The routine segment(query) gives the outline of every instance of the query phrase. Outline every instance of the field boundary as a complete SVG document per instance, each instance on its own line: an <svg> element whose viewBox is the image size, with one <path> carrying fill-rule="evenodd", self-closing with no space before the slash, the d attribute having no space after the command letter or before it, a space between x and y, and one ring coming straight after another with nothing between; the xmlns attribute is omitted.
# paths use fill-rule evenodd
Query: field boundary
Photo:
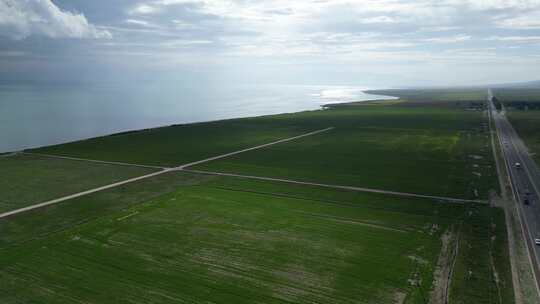
<svg viewBox="0 0 540 304"><path fill-rule="evenodd" d="M169 169L169 167L154 166L150 165L137 164L121 162L110 161L98 160L82 158L72 157L59 155L30 152L21 152L21 154L25 155L29 155L45 157L52 158L63 159L67 160L80 161L90 162L102 164L118 165L125 166L129 166L146 168L157 169Z"/></svg>
<svg viewBox="0 0 540 304"><path fill-rule="evenodd" d="M279 140L272 142L245 149L217 156L204 159L175 167L174 169L178 170L182 170L186 168L211 161L228 157L236 155L242 153L251 151L286 142L298 139L305 137L314 135L334 129L334 127L329 127L327 128L307 133L292 137L284 139Z"/></svg>
<svg viewBox="0 0 540 304"><path fill-rule="evenodd" d="M66 196L44 202L25 207L18 209L6 212L0 214L0 219L15 215L21 213L40 208L59 203L65 201L108 189L127 184L133 182L160 175L167 172L171 172L173 169L167 169L160 171L129 179L122 181L106 185L96 188L80 192Z"/></svg>
<svg viewBox="0 0 540 304"><path fill-rule="evenodd" d="M340 185L325 184L319 183L286 179L259 176L245 175L230 173L217 172L196 170L184 169L179 168L174 170L191 173L221 176L242 178L249 179L280 182L301 185L316 186L320 187L363 192L383 194L406 197L411 197L429 199L444 201L450 203L464 204L465 203L486 203L486 201L480 200L472 200L439 196L435 196L402 192L378 189L360 187Z"/></svg>

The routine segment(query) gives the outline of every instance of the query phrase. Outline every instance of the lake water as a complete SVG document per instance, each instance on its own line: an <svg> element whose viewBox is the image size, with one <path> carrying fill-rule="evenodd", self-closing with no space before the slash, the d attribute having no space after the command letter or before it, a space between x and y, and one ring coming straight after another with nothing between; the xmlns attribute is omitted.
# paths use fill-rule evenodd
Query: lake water
<svg viewBox="0 0 540 304"><path fill-rule="evenodd" d="M0 152L14 151L27 148L55 144L131 130L176 124L300 111L318 109L324 104L330 103L390 98L383 96L368 95L361 91L367 88L347 86L310 86L296 85L232 86L196 88L181 87L174 85L150 84L140 85L136 87L103 85L62 87L58 86L0 86Z"/></svg>

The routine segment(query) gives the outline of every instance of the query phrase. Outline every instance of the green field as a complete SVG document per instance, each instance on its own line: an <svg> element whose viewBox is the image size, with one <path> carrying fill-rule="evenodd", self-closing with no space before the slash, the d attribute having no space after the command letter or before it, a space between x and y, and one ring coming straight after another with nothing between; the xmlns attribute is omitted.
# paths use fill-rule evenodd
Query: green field
<svg viewBox="0 0 540 304"><path fill-rule="evenodd" d="M325 120L327 126L335 126L334 130L316 135L196 166L194 169L285 178L323 183L375 188L388 190L465 198L487 198L489 189L497 189L486 129L481 126L486 120L482 112L442 107L410 107L396 106L339 107L334 109L303 114L304 119Z"/></svg>
<svg viewBox="0 0 540 304"><path fill-rule="evenodd" d="M511 111L507 114L511 123L520 136L524 141L529 149L530 153L534 153L533 157L536 162L540 164L540 110L532 110L530 111Z"/></svg>
<svg viewBox="0 0 540 304"><path fill-rule="evenodd" d="M181 172L169 172L157 176L0 219L0 303L389 303L424 304L449 286L450 303L514 303L503 211L484 204L459 204L286 183ZM470 91L463 93L431 91L416 101L404 100L365 105L345 104L316 111L176 126L125 133L33 150L43 153L150 165L175 166L330 127L330 131L199 165L193 168L218 171L463 198L487 198L488 190L498 189L483 109L484 92ZM94 187L120 179L147 173L150 169L20 155L0 158L8 172L7 180L0 184L0 201L15 201L21 206ZM446 282L443 272L452 268L451 280Z"/></svg>
<svg viewBox="0 0 540 304"><path fill-rule="evenodd" d="M155 165L174 166L329 127L336 127L332 131L259 150L199 166L203 169L277 177L285 177L303 180L417 193L465 198L487 198L488 190L497 188L486 131L481 125L487 121L482 111L467 111L463 108L444 104L417 106L408 101L404 104L362 106L340 106L321 111L310 111L288 114L168 127L121 134L39 149L38 152L96 159Z"/></svg>
<svg viewBox="0 0 540 304"><path fill-rule="evenodd" d="M417 199L401 199L387 196L291 185L175 173L101 192L6 220L0 220L0 266L0 297L3 303L150 303L291 303L372 303L394 303L402 298L407 303L422 303L432 287L432 274L439 255L441 234L451 226L459 225L472 208L485 213L492 209L479 205L470 206L443 204ZM492 282L480 280L466 282L481 295L490 296L498 290ZM490 254L490 246L480 247L473 260L482 268ZM485 242L491 238L488 232L480 241ZM465 261L472 258L465 254L459 258ZM80 212L91 207L92 213Z"/></svg>
<svg viewBox="0 0 540 304"><path fill-rule="evenodd" d="M0 181L0 212L12 210L59 197L94 188L117 181L122 180L152 172L152 169L135 167L93 163L31 155L20 154L15 156L0 157L0 168L2 168L2 177Z"/></svg>
<svg viewBox="0 0 540 304"><path fill-rule="evenodd" d="M509 104L518 103L529 103L537 105L540 100L540 88L508 88L504 89L503 88L499 89L493 89L494 95L502 101Z"/></svg>
<svg viewBox="0 0 540 304"><path fill-rule="evenodd" d="M59 155L111 161L115 161L139 164L166 166L175 166L265 143L311 131L316 126L297 124L294 119L295 114L218 121L214 122L181 125L123 133L65 144L32 150L36 152Z"/></svg>
<svg viewBox="0 0 540 304"><path fill-rule="evenodd" d="M495 90L495 94L505 105L508 111L507 115L514 128L525 142L531 153L533 153L533 157L540 165L540 89L531 88L527 89L501 89Z"/></svg>

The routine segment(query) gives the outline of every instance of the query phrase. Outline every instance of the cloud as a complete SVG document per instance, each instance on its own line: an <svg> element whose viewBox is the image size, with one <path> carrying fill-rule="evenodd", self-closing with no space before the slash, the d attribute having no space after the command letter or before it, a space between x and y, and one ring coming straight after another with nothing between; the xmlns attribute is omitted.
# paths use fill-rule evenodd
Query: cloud
<svg viewBox="0 0 540 304"><path fill-rule="evenodd" d="M430 38L423 40L427 42L440 43L454 43L463 42L471 39L471 36L461 34L463 35L457 35L453 36L443 37Z"/></svg>
<svg viewBox="0 0 540 304"><path fill-rule="evenodd" d="M502 28L515 29L540 29L540 12L533 12L527 14L510 18L504 19L497 21L496 25Z"/></svg>
<svg viewBox="0 0 540 304"><path fill-rule="evenodd" d="M520 42L539 42L540 40L540 36L492 36L487 38L484 40L493 41L501 41Z"/></svg>
<svg viewBox="0 0 540 304"><path fill-rule="evenodd" d="M49 0L0 0L0 36L6 36L18 40L26 38L32 35L54 38L78 38L107 39L112 37L111 33L105 30L102 30L89 23L83 14L74 13L62 10Z"/></svg>

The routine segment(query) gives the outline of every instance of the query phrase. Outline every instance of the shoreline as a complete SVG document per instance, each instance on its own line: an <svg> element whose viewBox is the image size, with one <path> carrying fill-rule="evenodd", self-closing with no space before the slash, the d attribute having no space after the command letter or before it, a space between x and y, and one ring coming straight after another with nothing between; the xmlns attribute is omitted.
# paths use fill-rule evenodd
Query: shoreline
<svg viewBox="0 0 540 304"><path fill-rule="evenodd" d="M191 125L222 122L234 120L257 118L291 114L314 111L319 111L326 110L333 107L339 106L343 106L350 104L372 103L378 101L399 100L400 97L384 95L379 95L371 93L365 93L369 90L361 92L369 95L380 96L380 99L373 99L357 101L348 101L331 103L319 104L317 109L307 109L299 111L281 112L277 113L248 116L239 116L235 117L209 120L205 120L181 123L178 123L159 125L153 127L129 129L122 131L114 132L101 135L81 138L73 140L67 140L44 145L29 146L22 149L0 151L0 156L19 153L47 147L72 143L101 138L124 135L133 133L149 131L164 128Z"/></svg>

